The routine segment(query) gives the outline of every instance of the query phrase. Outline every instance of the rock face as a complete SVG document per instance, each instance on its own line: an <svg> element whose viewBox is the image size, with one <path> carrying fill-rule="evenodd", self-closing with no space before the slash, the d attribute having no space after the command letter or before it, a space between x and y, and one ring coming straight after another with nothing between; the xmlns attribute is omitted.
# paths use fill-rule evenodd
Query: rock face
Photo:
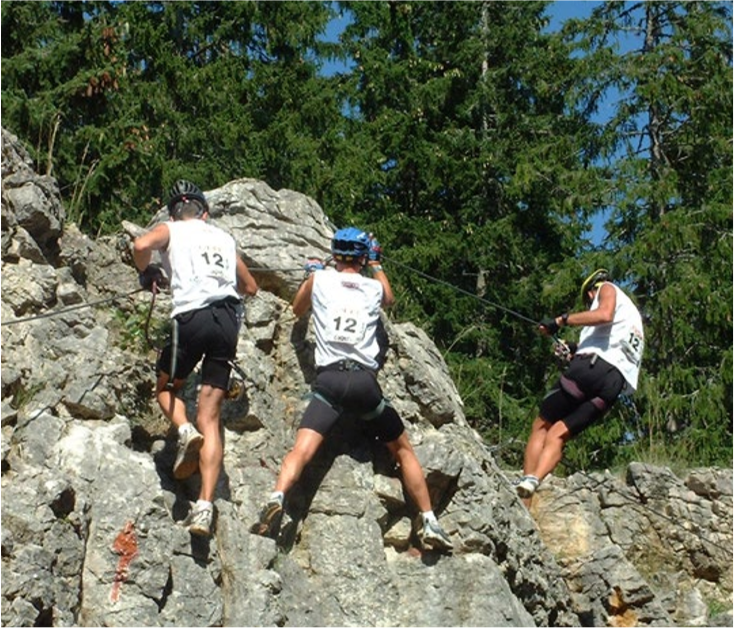
<svg viewBox="0 0 735 629"><path fill-rule="evenodd" d="M732 607L732 470L695 469L681 479L667 469L635 463L629 466L624 480L608 473L576 474L564 480L553 478L536 495L531 508L542 538L563 567L564 578L572 593L575 608L584 626L627 626L658 625L711 626L717 622L732 624L732 615L715 620L719 610Z"/></svg>
<svg viewBox="0 0 735 629"><path fill-rule="evenodd" d="M238 362L246 374L246 397L227 403L222 415L226 462L217 490L215 532L210 540L192 537L180 523L198 492L198 475L179 483L170 475L176 438L152 401L154 353L142 342L151 295L140 291L130 255L131 238L143 227L125 223L118 236L93 241L65 222L54 180L34 174L28 154L14 136L2 130L2 624L18 626L537 626L714 624L732 619L732 470L697 470L681 481L666 469L631 466L626 480L594 475L553 480L542 486L529 511L516 497L510 482L465 419L459 397L438 349L417 326L384 321L387 341L381 385L404 420L427 477L436 512L456 545L452 556L417 550L415 509L405 497L397 470L382 446L364 439L353 420L342 421L290 495L277 541L248 533L274 483L282 458L290 447L314 376L312 330L308 319L296 320L288 304L303 276L301 268L306 256L326 257L333 229L316 202L294 191L273 191L263 182L241 178L207 194L214 222L234 235L262 290L247 302L247 321L238 345ZM154 303L150 333L166 322L169 305L164 293ZM196 406L196 374L184 396L189 410Z"/></svg>

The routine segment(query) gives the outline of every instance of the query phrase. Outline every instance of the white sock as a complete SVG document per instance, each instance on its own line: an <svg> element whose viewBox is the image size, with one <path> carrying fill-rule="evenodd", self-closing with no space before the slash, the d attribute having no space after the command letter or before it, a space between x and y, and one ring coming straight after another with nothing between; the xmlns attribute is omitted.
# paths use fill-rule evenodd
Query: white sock
<svg viewBox="0 0 735 629"><path fill-rule="evenodd" d="M214 504L210 501L203 500L199 499L196 503L195 509L198 511L205 510L211 510Z"/></svg>
<svg viewBox="0 0 735 629"><path fill-rule="evenodd" d="M421 513L423 520L424 523L429 522L434 522L438 521L432 509L428 511L424 512Z"/></svg>
<svg viewBox="0 0 735 629"><path fill-rule="evenodd" d="M282 506L284 499L284 492L278 491L274 491L271 495L269 499L269 501L278 501Z"/></svg>
<svg viewBox="0 0 735 629"><path fill-rule="evenodd" d="M183 437L184 436L193 428L192 424L188 422L187 422L182 425L178 427L178 431L179 435Z"/></svg>

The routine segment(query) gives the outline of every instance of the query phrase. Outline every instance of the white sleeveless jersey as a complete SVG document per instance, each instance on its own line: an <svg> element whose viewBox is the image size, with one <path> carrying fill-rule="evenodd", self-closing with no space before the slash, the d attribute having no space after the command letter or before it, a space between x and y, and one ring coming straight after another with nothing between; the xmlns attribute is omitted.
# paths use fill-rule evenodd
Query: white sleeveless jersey
<svg viewBox="0 0 735 629"><path fill-rule="evenodd" d="M189 311L199 309L227 297L239 298L236 288L237 284L236 265L237 256L235 239L224 231L199 219L189 219L181 221L171 221L167 223L169 231L169 242L167 248L162 251L162 263L170 280L172 296L172 308L171 317Z"/></svg>
<svg viewBox="0 0 735 629"><path fill-rule="evenodd" d="M612 284L616 291L616 304L612 323L603 325L582 327L576 354L596 354L618 369L627 381L627 391L636 390L644 346L644 339L642 317L631 299L618 287ZM593 310L597 308L600 291L598 291L589 309Z"/></svg>
<svg viewBox="0 0 735 629"><path fill-rule="evenodd" d="M376 334L383 294L382 284L378 281L356 273L337 272L331 269L314 271L314 276L311 301L316 338L315 362L317 366L326 366L342 359L351 359L371 369L378 369L376 358L380 352Z"/></svg>

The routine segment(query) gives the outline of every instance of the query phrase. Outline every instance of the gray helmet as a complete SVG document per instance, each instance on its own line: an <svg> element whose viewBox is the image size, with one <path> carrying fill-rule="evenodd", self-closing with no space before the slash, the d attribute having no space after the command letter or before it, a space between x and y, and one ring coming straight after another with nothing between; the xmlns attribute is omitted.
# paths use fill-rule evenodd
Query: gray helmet
<svg viewBox="0 0 735 629"><path fill-rule="evenodd" d="M203 193L196 185L186 180L178 180L171 189L169 195L169 200L167 205L169 214L175 218L177 213L176 207L180 202L197 201L203 206L200 215L209 210L209 206Z"/></svg>

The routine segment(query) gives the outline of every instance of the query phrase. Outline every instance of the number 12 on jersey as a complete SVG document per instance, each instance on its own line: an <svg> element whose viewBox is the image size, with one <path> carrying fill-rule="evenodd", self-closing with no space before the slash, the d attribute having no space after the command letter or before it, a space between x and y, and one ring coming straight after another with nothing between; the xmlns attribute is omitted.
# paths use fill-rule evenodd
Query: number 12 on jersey
<svg viewBox="0 0 735 629"><path fill-rule="evenodd" d="M354 344L358 343L364 335L366 324L364 313L347 307L342 307L332 319L328 335L330 341Z"/></svg>

